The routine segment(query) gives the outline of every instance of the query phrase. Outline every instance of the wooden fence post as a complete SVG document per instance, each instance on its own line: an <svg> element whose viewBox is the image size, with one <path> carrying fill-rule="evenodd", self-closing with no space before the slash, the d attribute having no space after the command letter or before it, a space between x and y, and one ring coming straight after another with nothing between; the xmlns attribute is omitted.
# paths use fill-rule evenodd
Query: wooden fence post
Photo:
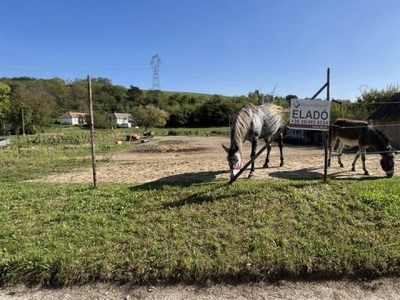
<svg viewBox="0 0 400 300"><path fill-rule="evenodd" d="M90 76L89 75L87 76L88 90L89 111L90 119L90 137L91 151L92 161L93 181L93 187L96 188L97 186L96 162L95 151L94 130L94 125L93 108L91 80Z"/></svg>

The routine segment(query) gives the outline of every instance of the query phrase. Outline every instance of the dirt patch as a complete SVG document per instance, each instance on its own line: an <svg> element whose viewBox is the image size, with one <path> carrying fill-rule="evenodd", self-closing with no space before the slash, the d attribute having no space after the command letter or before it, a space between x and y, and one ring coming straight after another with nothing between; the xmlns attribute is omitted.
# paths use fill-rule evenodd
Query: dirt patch
<svg viewBox="0 0 400 300"><path fill-rule="evenodd" d="M205 287L180 285L170 286L149 286L143 287L121 286L106 284L98 284L68 287L57 289L28 288L19 286L7 289L0 289L0 300L7 300L57 300L61 299L68 300L83 299L114 300L131 300L135 299L146 300L185 300L189 299L204 300L228 300L281 299L311 300L330 299L357 299L374 300L381 299L390 300L399 299L400 292L399 279L386 279L370 281L361 281L357 282L344 280L340 281L302 282L287 282L283 281L273 284L261 283L238 285L223 285L219 284Z"/></svg>
<svg viewBox="0 0 400 300"><path fill-rule="evenodd" d="M128 152L137 153L155 153L178 152L189 152L202 151L207 150L203 147L197 146L180 139L174 140L167 140L164 139L156 141L155 144L153 141L147 144L149 142L141 143L145 145L138 145Z"/></svg>
<svg viewBox="0 0 400 300"><path fill-rule="evenodd" d="M141 183L156 182L202 182L214 180L222 180L229 181L228 165L226 159L226 153L220 145L229 145L229 139L222 137L200 137L166 136L164 137L155 137L144 143L136 142L132 144L132 149L118 152L107 158L97 157L98 162L96 171L98 183L107 182ZM325 152L322 146L310 146L284 145L284 151L285 163L283 167L279 167L279 150L277 146L272 147L270 162L270 168L262 168L265 157L265 152L256 160L255 179L324 179ZM327 174L329 178L367 178L371 179L385 177L385 173L381 170L379 162L380 156L376 154L367 155L367 167L371 176L364 176L360 159L358 160L355 172L350 171L354 153L343 155L342 160L345 165L344 169L339 167L334 156L332 165ZM93 175L90 167L86 169L65 173L54 174L34 181L82 183L86 182L91 183ZM250 143L246 143L243 154L245 161L249 160L250 154ZM247 180L248 173L246 169L238 180ZM399 174L398 163L394 174Z"/></svg>

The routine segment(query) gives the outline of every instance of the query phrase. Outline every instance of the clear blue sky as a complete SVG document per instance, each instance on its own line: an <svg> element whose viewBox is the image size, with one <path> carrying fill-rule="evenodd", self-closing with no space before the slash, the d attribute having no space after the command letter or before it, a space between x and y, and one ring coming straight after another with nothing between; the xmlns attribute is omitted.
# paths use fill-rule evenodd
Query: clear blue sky
<svg viewBox="0 0 400 300"><path fill-rule="evenodd" d="M132 85L144 89L152 88L153 73L150 63L153 55L158 54L161 59L159 77L161 90L193 92L227 95L245 95L257 89L266 94L274 92L282 97L292 93L301 98L312 96L326 81L326 71L329 66L331 73L331 97L337 99L348 99L353 101L364 91L372 88L383 89L390 85L398 85L400 81L400 0L154 0L116 0L112 1L76 0L61 1L51 0L2 0L0 23L0 77L27 76L37 78L49 78L58 77L65 80L84 79L88 76L109 78L113 84L128 87Z"/></svg>

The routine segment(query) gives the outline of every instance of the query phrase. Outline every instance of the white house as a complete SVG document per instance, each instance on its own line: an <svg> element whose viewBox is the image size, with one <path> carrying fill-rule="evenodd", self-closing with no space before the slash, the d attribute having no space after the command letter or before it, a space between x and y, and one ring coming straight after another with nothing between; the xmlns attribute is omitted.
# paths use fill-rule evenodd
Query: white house
<svg viewBox="0 0 400 300"><path fill-rule="evenodd" d="M86 123L86 119L85 119L87 115L86 113L74 112L65 112L59 119L59 123L65 125L85 125Z"/></svg>
<svg viewBox="0 0 400 300"><path fill-rule="evenodd" d="M133 121L132 116L131 114L125 113L112 113L110 117L111 123L115 124L120 127L131 127Z"/></svg>

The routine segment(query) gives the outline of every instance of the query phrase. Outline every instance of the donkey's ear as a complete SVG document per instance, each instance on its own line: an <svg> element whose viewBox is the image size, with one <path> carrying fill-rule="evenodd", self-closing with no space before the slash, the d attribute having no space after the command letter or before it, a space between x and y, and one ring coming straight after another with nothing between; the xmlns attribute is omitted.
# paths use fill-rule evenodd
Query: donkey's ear
<svg viewBox="0 0 400 300"><path fill-rule="evenodd" d="M228 153L229 152L229 148L222 144L223 149Z"/></svg>

